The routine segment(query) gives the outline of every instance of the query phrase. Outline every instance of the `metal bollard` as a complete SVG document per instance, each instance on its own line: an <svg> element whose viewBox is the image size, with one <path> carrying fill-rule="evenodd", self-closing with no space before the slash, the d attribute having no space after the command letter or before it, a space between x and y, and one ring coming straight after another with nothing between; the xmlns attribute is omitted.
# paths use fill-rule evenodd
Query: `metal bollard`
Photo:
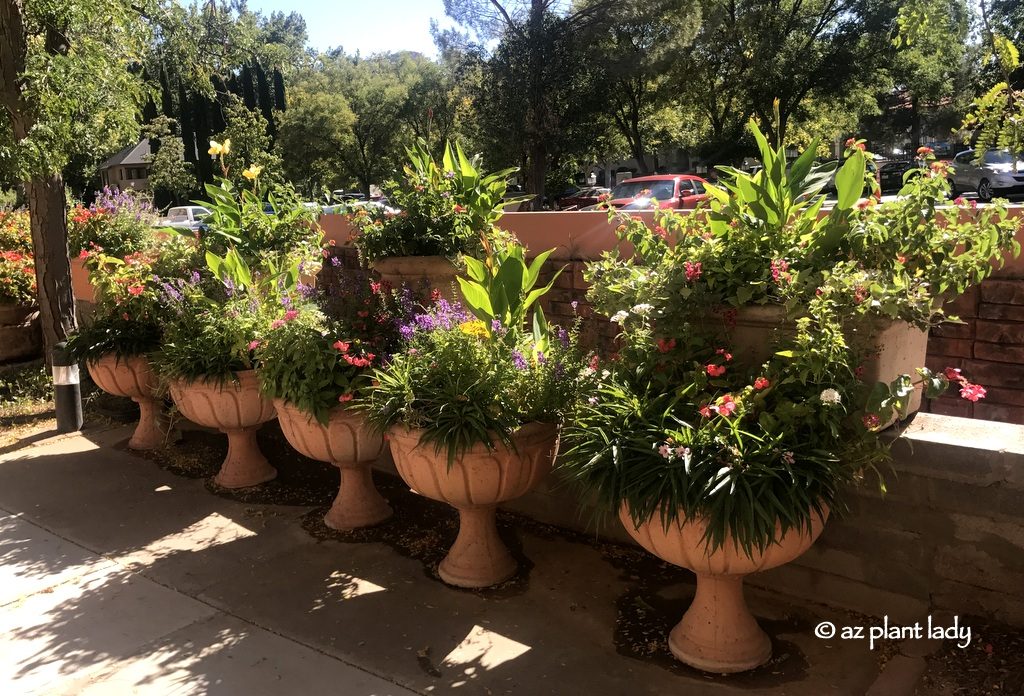
<svg viewBox="0 0 1024 696"><path fill-rule="evenodd" d="M66 342L60 342L54 348L51 355L54 392L54 400L58 432L64 433L77 431L81 429L83 422L83 415L81 398L79 368L77 363L67 350Z"/></svg>

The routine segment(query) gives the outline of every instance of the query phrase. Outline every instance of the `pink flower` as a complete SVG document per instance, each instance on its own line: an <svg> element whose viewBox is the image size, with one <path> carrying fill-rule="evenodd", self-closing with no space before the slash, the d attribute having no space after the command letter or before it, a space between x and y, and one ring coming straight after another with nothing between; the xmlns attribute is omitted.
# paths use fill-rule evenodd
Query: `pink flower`
<svg viewBox="0 0 1024 696"><path fill-rule="evenodd" d="M283 319L287 322L295 319L300 313L296 310L289 310L285 312Z"/></svg>
<svg viewBox="0 0 1024 696"><path fill-rule="evenodd" d="M660 338L657 341L657 347L659 352L664 354L669 352L676 347L676 339L672 338L668 339Z"/></svg>
<svg viewBox="0 0 1024 696"><path fill-rule="evenodd" d="M668 239L668 234L664 227L656 224L653 230L655 234L663 239Z"/></svg>
<svg viewBox="0 0 1024 696"><path fill-rule="evenodd" d="M465 208L461 205L457 204L454 207L454 212L457 213L461 213L465 212Z"/></svg>
<svg viewBox="0 0 1024 696"><path fill-rule="evenodd" d="M345 403L353 399L353 394L349 393L345 393L340 395L338 400L342 403Z"/></svg>
<svg viewBox="0 0 1024 696"><path fill-rule="evenodd" d="M286 323L282 320L280 319L276 319L278 320L274 320L269 327L273 330L277 329L283 326Z"/></svg>
<svg viewBox="0 0 1024 696"><path fill-rule="evenodd" d="M945 377L950 381L959 381L962 379L961 375L961 371L959 368L947 367L944 371Z"/></svg>
<svg viewBox="0 0 1024 696"><path fill-rule="evenodd" d="M248 348L251 352L252 351L256 350L260 345L260 341L258 340L253 340L248 344Z"/></svg>
<svg viewBox="0 0 1024 696"><path fill-rule="evenodd" d="M701 406L698 410L701 415L705 418L711 418L712 414L711 408L706 404Z"/></svg>
<svg viewBox="0 0 1024 696"><path fill-rule="evenodd" d="M755 389L759 391L764 389L770 386L770 381L766 378L762 376L758 376L755 380L753 385Z"/></svg>
<svg viewBox="0 0 1024 696"><path fill-rule="evenodd" d="M717 405L718 414L724 417L728 417L733 414L737 407L737 405L731 396L727 394L719 399Z"/></svg>
<svg viewBox="0 0 1024 696"><path fill-rule="evenodd" d="M89 250L83 249L80 252L79 257L80 259L84 259L89 257L90 255L88 251Z"/></svg>
<svg viewBox="0 0 1024 696"><path fill-rule="evenodd" d="M339 340L332 344L332 347L339 351L343 353L347 353L350 347L350 343Z"/></svg>
<svg viewBox="0 0 1024 696"><path fill-rule="evenodd" d="M144 293L144 287L138 284L134 284L128 287L128 292L133 296L138 296Z"/></svg>
<svg viewBox="0 0 1024 696"><path fill-rule="evenodd" d="M667 445L663 444L658 449L658 454L667 460L671 455L670 449Z"/></svg>
<svg viewBox="0 0 1024 696"><path fill-rule="evenodd" d="M693 282L699 279L702 275L702 263L700 262L692 263L689 261L684 262L685 277L688 282Z"/></svg>
<svg viewBox="0 0 1024 696"><path fill-rule="evenodd" d="M986 389L980 385L970 383L964 380L961 385L960 394L961 398L972 402L976 402L980 399L985 398L986 394Z"/></svg>
<svg viewBox="0 0 1024 696"><path fill-rule="evenodd" d="M870 430L873 430L880 426L881 421L880 418L877 414L873 413L868 413L863 417L862 421L865 427Z"/></svg>
<svg viewBox="0 0 1024 696"><path fill-rule="evenodd" d="M589 369L596 371L599 365L599 360L597 354L591 356L588 365Z"/></svg>
<svg viewBox="0 0 1024 696"><path fill-rule="evenodd" d="M733 357L731 353L728 352L723 348L716 349L716 354L724 357L725 361L731 361Z"/></svg>
<svg viewBox="0 0 1024 696"><path fill-rule="evenodd" d="M771 260L770 267L773 280L777 283L784 281L788 281L790 279L790 275L788 272L788 262L783 259Z"/></svg>
<svg viewBox="0 0 1024 696"><path fill-rule="evenodd" d="M705 368L708 375L714 378L724 375L726 371L726 367L717 365L713 364L707 364Z"/></svg>

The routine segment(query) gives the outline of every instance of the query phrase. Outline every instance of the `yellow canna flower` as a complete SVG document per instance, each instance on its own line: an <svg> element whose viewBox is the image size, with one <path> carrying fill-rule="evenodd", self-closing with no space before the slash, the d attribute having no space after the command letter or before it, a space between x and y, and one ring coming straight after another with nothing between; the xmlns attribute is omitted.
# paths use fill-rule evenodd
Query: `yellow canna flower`
<svg viewBox="0 0 1024 696"><path fill-rule="evenodd" d="M262 171L262 166L253 165L248 168L242 172L244 177L250 180L255 180L259 176Z"/></svg>
<svg viewBox="0 0 1024 696"><path fill-rule="evenodd" d="M483 321L477 320L472 320L460 323L460 330L464 333L479 339L486 339L489 337L489 333Z"/></svg>
<svg viewBox="0 0 1024 696"><path fill-rule="evenodd" d="M231 142L230 139L225 139L225 140L222 146L223 154L226 155L230 153L230 146Z"/></svg>
<svg viewBox="0 0 1024 696"><path fill-rule="evenodd" d="M224 146L217 142L218 141L210 140L210 147L207 153L212 156L222 155L225 151Z"/></svg>

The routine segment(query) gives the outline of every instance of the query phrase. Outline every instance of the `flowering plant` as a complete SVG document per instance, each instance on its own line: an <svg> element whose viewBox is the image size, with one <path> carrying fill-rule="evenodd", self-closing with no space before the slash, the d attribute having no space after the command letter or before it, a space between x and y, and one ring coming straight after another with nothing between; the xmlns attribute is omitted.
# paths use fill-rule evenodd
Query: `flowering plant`
<svg viewBox="0 0 1024 696"><path fill-rule="evenodd" d="M619 228L620 238L633 243L634 255L609 254L586 270L595 306L620 325L618 360L601 373L601 384L563 435L563 465L570 476L614 510L625 501L636 523L658 514L666 527L674 518L706 519L708 546L718 548L731 535L746 553L764 549L790 528L806 528L823 508L841 509L840 489L886 461L888 451L876 434L920 387L931 398L956 383L963 399L982 399L985 390L952 369L937 373L923 368L885 383L866 385L861 378L879 321L903 320L923 328L942 317L941 304L991 272L991 258L1018 251L1004 207L989 210L941 209L948 187L944 168L925 161L925 170L907 179L900 201L881 204L860 194L871 189L862 142L848 142L848 158L836 174L838 201L826 216L818 193L825 179L806 153L786 170L783 147L770 148L754 127L765 165L757 175L726 171L724 189L711 188L711 207L686 217L658 212L653 230L628 217ZM736 310L751 305L774 305L777 309L758 345L736 338Z"/></svg>
<svg viewBox="0 0 1024 696"><path fill-rule="evenodd" d="M318 286L314 298L299 302L286 301L282 315L271 323L271 329L256 351L261 364L259 376L264 393L273 398L282 398L326 424L333 408L350 403L361 396L370 385L372 371L386 361L398 343L398 307L395 299L382 284L370 280L365 272L355 271L340 276L337 283ZM307 297L312 293L306 288Z"/></svg>
<svg viewBox="0 0 1024 696"><path fill-rule="evenodd" d="M577 340L577 331L547 325L539 308L533 312L532 331L526 329L525 313L504 314L483 297L512 298L509 306L520 307L532 296L536 274L529 280L501 268L522 268L522 249L509 249L487 257L479 272L491 278L473 276L459 279L464 291L469 288L474 315L441 298L399 328L408 345L373 375L377 382L362 405L370 424L383 431L396 424L423 430L422 441L434 443L437 452L446 452L449 462L477 442L492 446L495 438L511 448L513 432L527 422L560 423L578 394L592 378L595 369L588 367ZM501 317L518 317L517 323L503 324Z"/></svg>
<svg viewBox="0 0 1024 696"><path fill-rule="evenodd" d="M36 280L28 213L23 211L14 211L4 212L0 211L0 303L10 303L18 305L34 305L36 301Z"/></svg>
<svg viewBox="0 0 1024 696"><path fill-rule="evenodd" d="M152 225L156 217L150 201L136 193L103 187L92 204L87 207L80 204L74 205L68 216L69 253L76 257L82 250L88 250L96 246L101 247L111 256L120 257L142 250L148 243Z"/></svg>
<svg viewBox="0 0 1024 696"><path fill-rule="evenodd" d="M352 220L357 232L354 241L364 262L395 256L442 256L452 258L462 255L478 257L484 253L479 241L498 235L494 224L502 215L504 207L518 201L505 199L508 176L516 170L511 169L485 174L481 172L478 158L469 159L458 144L448 144L440 166L434 159L422 140L407 151L411 163L405 167L406 178L402 184L392 181L385 183L384 189L390 203L400 210L359 208Z"/></svg>

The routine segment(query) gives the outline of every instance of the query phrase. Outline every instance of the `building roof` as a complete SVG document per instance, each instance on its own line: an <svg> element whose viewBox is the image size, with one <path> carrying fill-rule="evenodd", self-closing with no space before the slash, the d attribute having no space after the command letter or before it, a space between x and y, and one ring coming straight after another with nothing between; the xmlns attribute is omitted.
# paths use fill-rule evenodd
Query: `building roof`
<svg viewBox="0 0 1024 696"><path fill-rule="evenodd" d="M144 137L139 143L127 146L111 157L104 161L100 168L105 169L113 167L127 165L131 166L144 165L149 163L147 159L151 152L149 140Z"/></svg>

